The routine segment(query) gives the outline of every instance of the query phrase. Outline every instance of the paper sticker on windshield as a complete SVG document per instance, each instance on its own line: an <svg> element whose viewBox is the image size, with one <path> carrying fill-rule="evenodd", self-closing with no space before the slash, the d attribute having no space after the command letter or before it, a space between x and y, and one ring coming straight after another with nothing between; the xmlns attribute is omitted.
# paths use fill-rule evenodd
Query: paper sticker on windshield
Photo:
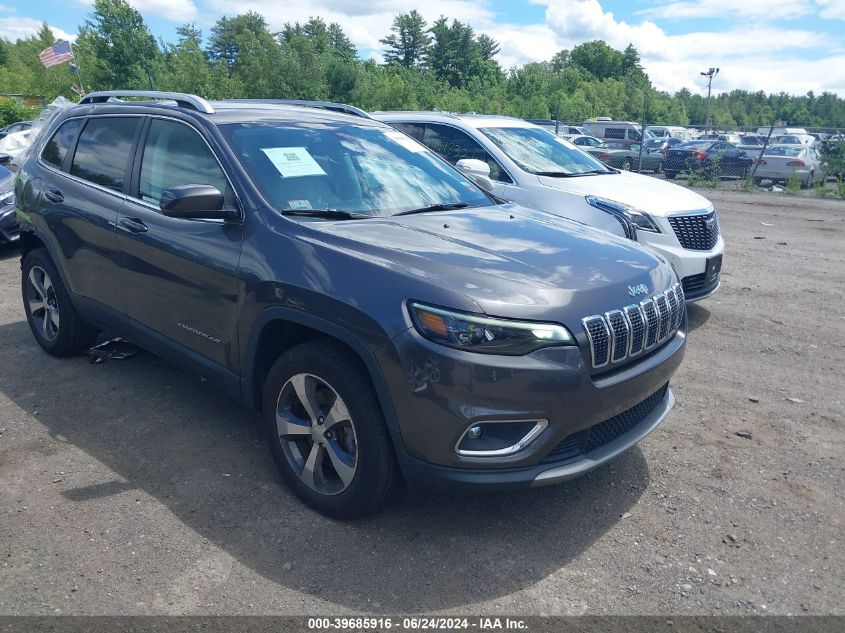
<svg viewBox="0 0 845 633"><path fill-rule="evenodd" d="M286 178L308 176L323 176L327 174L304 147L278 147L276 148L261 148L261 151L265 154L282 176Z"/></svg>
<svg viewBox="0 0 845 633"><path fill-rule="evenodd" d="M288 208L292 210L303 210L312 209L312 206L309 200L288 200Z"/></svg>
<svg viewBox="0 0 845 633"><path fill-rule="evenodd" d="M416 153L425 151L425 147L407 135L401 132L393 130L389 130L384 132L387 137L401 145L406 149Z"/></svg>

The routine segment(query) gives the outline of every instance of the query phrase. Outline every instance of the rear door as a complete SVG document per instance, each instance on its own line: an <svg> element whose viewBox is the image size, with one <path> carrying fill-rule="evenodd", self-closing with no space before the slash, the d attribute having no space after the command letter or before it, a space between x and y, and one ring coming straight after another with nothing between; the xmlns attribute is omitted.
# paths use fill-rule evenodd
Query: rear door
<svg viewBox="0 0 845 633"><path fill-rule="evenodd" d="M243 224L239 222L170 218L161 213L159 203L162 193L170 187L189 184L213 185L223 192L228 207L238 208L235 194L210 144L198 129L181 120L152 117L147 122L137 155L131 191L118 220L118 240L124 271L123 282L127 297L127 314L138 338L163 356L176 355L180 361L191 360L200 372L204 368L237 370L237 348L236 325L238 301L237 269L243 236Z"/></svg>
<svg viewBox="0 0 845 633"><path fill-rule="evenodd" d="M63 272L71 293L82 299L76 306L85 316L108 326L113 321L122 322L125 302L120 270L115 227L129 181L131 159L142 121L140 116L100 116L87 119L69 119L63 123L42 150L41 161L46 166L40 204L54 242L56 262Z"/></svg>

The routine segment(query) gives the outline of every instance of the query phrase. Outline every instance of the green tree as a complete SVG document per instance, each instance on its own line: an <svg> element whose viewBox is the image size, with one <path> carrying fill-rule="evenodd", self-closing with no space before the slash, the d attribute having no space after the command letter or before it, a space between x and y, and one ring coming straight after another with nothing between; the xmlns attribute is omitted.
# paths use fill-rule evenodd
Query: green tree
<svg viewBox="0 0 845 633"><path fill-rule="evenodd" d="M384 56L385 62L389 64L399 64L405 67L409 68L422 66L425 62L431 38L426 29L426 21L415 9L407 13L399 14L394 17L390 35L378 41L385 45Z"/></svg>
<svg viewBox="0 0 845 633"><path fill-rule="evenodd" d="M94 63L82 67L90 82L98 89L129 88L142 88L154 83L153 70L157 63L160 52L153 37L142 16L124 0L95 0L93 13L86 20L80 30L77 47L90 53L89 61Z"/></svg>

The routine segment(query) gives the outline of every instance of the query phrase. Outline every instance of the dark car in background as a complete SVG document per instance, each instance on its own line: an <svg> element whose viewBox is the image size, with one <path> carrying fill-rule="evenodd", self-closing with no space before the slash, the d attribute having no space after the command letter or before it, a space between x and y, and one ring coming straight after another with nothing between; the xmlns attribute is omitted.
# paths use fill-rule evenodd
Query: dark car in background
<svg viewBox="0 0 845 633"><path fill-rule="evenodd" d="M14 179L14 174L4 166L0 165L0 245L19 240L19 231L16 217L15 202Z"/></svg>
<svg viewBox="0 0 845 633"><path fill-rule="evenodd" d="M664 257L630 240L495 198L414 139L366 116L268 102L208 102L196 96L172 93L111 91L89 95L56 116L26 155L15 187L21 215L22 291L26 316L35 341L52 356L69 356L87 348L101 330L111 331L201 374L222 390L261 413L269 446L283 478L302 499L324 513L345 518L361 516L384 504L399 480L448 489L466 485L489 488L542 486L580 475L621 454L657 427L674 405L668 382L682 360L686 336L685 299L676 272Z"/></svg>
<svg viewBox="0 0 845 633"><path fill-rule="evenodd" d="M671 180L681 173L692 174L699 174L709 179L724 177L732 177L743 178L748 176L753 163L753 159L730 143L717 140L697 140L688 141L666 151L662 166L664 175Z"/></svg>
<svg viewBox="0 0 845 633"><path fill-rule="evenodd" d="M19 121L0 129L0 139L4 138L10 134L30 130L34 121Z"/></svg>
<svg viewBox="0 0 845 633"><path fill-rule="evenodd" d="M660 172L663 156L658 149L649 150L644 147L640 153L640 144L630 144L620 141L606 141L598 145L583 149L609 166L626 171L641 171ZM640 158L642 162L640 169Z"/></svg>

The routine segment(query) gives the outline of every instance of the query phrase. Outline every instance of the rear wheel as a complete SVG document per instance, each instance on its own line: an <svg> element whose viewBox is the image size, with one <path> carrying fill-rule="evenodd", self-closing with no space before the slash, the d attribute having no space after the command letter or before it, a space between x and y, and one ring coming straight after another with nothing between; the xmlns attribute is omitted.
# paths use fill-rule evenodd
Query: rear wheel
<svg viewBox="0 0 845 633"><path fill-rule="evenodd" d="M283 354L272 367L266 379L263 402L263 415L272 454L285 481L302 500L324 514L343 519L357 518L373 512L386 502L399 480L398 469L382 412L370 381L357 360L341 346L329 340L319 340L302 344Z"/></svg>
<svg viewBox="0 0 845 633"><path fill-rule="evenodd" d="M674 179L677 177L677 173L672 171L668 171L664 170L664 176L668 179Z"/></svg>
<svg viewBox="0 0 845 633"><path fill-rule="evenodd" d="M22 264L22 295L28 323L37 343L48 353L57 357L65 357L75 355L91 346L96 338L98 331L82 320L73 306L68 292L46 249L39 248L31 251L24 257Z"/></svg>
<svg viewBox="0 0 845 633"><path fill-rule="evenodd" d="M808 175L807 179L806 180L802 185L803 188L808 189L812 187L813 186L814 178L814 173L812 170Z"/></svg>
<svg viewBox="0 0 845 633"><path fill-rule="evenodd" d="M626 158L623 162L622 166L622 170L627 171L631 171L632 169L632 162L630 158Z"/></svg>

